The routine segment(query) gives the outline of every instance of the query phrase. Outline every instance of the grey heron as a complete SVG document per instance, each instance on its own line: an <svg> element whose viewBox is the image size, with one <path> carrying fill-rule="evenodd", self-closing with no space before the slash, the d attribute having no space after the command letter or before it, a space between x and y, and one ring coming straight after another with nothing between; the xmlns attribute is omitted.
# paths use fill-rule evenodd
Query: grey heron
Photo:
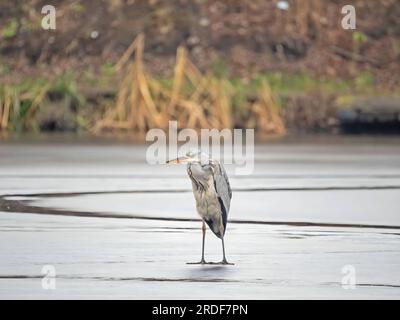
<svg viewBox="0 0 400 320"><path fill-rule="evenodd" d="M193 192L195 198L197 211L202 219L202 254L200 262L189 264L207 264L204 258L204 253L206 229L206 223L211 230L222 242L223 258L220 264L231 264L226 259L225 252L224 239L232 195L229 179L223 166L219 161L211 159L208 155L202 152L194 152L190 151L186 155L176 159L167 161L168 164L174 164L187 163L187 172L191 180Z"/></svg>

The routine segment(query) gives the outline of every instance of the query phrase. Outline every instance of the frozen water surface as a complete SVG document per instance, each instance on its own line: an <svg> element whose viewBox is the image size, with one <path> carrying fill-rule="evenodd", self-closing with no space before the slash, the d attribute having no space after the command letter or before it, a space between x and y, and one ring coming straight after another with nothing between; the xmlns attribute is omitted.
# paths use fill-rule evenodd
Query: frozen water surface
<svg viewBox="0 0 400 320"><path fill-rule="evenodd" d="M145 163L145 147L120 144L4 144L0 145L0 298L45 299L63 298L142 299L160 298L175 299L228 299L331 299L400 299L400 144L392 140L381 139L377 141L282 144L278 143L256 146L255 172L249 176L234 176L232 166L227 167L234 191L226 239L227 255L235 266L189 265L185 263L200 259L201 232L185 168L177 166L150 166ZM220 241L209 232L206 239L206 260L218 261L222 258ZM53 265L56 272L56 288L48 291L42 288L44 265ZM346 289L349 282L354 279L355 287Z"/></svg>

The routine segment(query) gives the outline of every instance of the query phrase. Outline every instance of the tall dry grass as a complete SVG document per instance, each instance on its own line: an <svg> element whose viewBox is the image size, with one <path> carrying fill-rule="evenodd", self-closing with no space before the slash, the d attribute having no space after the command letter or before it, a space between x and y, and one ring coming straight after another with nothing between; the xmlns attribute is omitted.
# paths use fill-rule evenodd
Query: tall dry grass
<svg viewBox="0 0 400 320"><path fill-rule="evenodd" d="M281 135L286 132L284 124L280 116L280 108L269 87L267 82L263 81L255 99L244 99L239 111L233 108L233 100L235 96L235 90L228 79L219 78L209 73L204 74L190 61L186 49L182 47L177 48L176 61L172 83L167 86L162 80L158 80L147 73L143 62L144 46L144 35L140 34L126 51L116 65L116 69L121 73L120 82L115 103L94 126L95 133L104 130L128 130L140 134L145 134L150 128L158 128L167 129L169 120L177 120L180 128L191 128L195 129L208 128L232 128L236 125L243 127L254 128L261 134ZM135 55L132 63L129 57ZM246 116L243 116L241 110L245 110Z"/></svg>
<svg viewBox="0 0 400 320"><path fill-rule="evenodd" d="M36 87L31 91L25 91L16 86L3 85L0 89L0 131L10 130L13 127L20 127L25 129L32 128L35 124L35 117L40 108L43 104L50 86L49 83L45 85Z"/></svg>

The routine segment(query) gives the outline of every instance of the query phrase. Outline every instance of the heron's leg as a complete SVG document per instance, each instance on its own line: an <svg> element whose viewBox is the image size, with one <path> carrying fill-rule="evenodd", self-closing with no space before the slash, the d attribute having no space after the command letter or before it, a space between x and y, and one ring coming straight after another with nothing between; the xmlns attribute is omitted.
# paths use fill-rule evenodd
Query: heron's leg
<svg viewBox="0 0 400 320"><path fill-rule="evenodd" d="M205 263L204 255L205 245L205 241L206 229L206 225L203 219L202 224L202 231L203 235L202 242L202 255L201 262L204 263Z"/></svg>
<svg viewBox="0 0 400 320"><path fill-rule="evenodd" d="M204 254L205 240L206 229L206 225L203 219L202 224L202 232L203 236L202 241L202 255L201 260L200 262L188 263L186 264L206 264L206 262L204 258Z"/></svg>
<svg viewBox="0 0 400 320"><path fill-rule="evenodd" d="M221 264L226 264L233 265L233 263L229 263L226 259L225 252L224 239L223 237L221 238L222 242L223 256L223 261L222 259Z"/></svg>

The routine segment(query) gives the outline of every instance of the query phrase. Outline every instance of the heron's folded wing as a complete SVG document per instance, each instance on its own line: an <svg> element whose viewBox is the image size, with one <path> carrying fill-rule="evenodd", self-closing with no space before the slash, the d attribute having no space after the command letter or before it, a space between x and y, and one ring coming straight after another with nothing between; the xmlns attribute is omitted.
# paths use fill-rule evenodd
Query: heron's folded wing
<svg viewBox="0 0 400 320"><path fill-rule="evenodd" d="M218 161L215 165L214 179L215 183L215 188L219 198L221 199L224 206L225 207L226 215L228 214L230 207L230 202L232 197L232 193L228 177L224 168Z"/></svg>

